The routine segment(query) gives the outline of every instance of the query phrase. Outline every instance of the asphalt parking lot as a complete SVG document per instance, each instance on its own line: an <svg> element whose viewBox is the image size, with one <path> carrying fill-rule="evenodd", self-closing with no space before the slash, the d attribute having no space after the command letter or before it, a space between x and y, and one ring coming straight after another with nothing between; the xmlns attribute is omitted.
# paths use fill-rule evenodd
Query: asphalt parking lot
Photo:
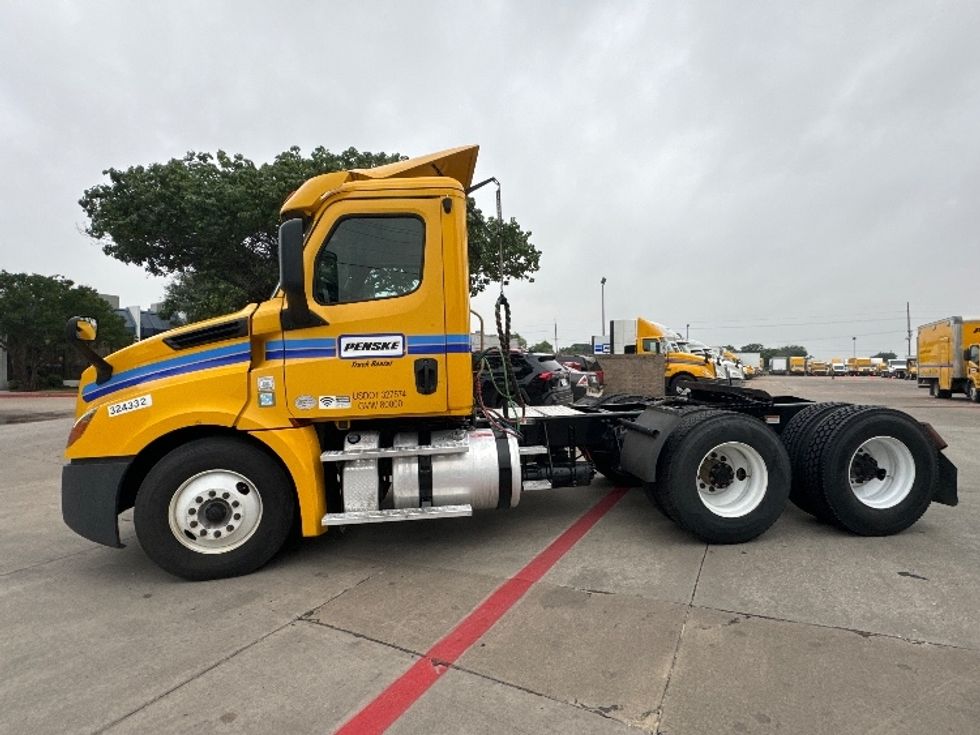
<svg viewBox="0 0 980 735"><path fill-rule="evenodd" d="M906 380L810 378L758 378L750 386L815 399L888 404L933 424L950 445L945 454L959 467L960 506L933 505L917 525L893 538L857 538L820 524L791 507L767 534L743 546L708 546L679 531L650 505L640 491L629 491L486 631L418 697L395 701L405 712L394 719L391 733L977 733L980 718L980 407L960 397L941 402ZM614 489L602 479L589 488L528 492L517 509L461 519L364 527L299 543L255 575L217 582L189 583L173 578L150 563L137 545L128 513L121 524L126 549L106 549L74 535L61 521L59 486L62 447L70 425L70 398L0 399L0 498L0 733L272 732L332 733L384 692L455 626Z"/></svg>

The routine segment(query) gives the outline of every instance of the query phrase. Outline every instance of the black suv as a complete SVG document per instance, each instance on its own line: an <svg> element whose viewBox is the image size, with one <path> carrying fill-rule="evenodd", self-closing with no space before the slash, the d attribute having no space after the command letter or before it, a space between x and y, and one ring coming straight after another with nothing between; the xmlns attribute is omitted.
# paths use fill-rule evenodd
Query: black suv
<svg viewBox="0 0 980 735"><path fill-rule="evenodd" d="M569 404L574 400L567 370L557 362L553 354L530 353L510 351L509 358L520 393L527 405L544 405ZM495 349L482 354L487 363L481 374L481 353L474 354L474 373L478 380L476 386L482 395L484 404L489 407L503 406L504 373L501 353Z"/></svg>

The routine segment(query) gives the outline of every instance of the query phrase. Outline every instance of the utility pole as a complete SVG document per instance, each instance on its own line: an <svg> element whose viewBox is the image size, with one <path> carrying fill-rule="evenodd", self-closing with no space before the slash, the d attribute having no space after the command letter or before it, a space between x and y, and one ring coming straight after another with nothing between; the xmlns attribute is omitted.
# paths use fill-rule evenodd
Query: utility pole
<svg viewBox="0 0 980 735"><path fill-rule="evenodd" d="M689 341L689 323L687 323L686 326L685 336L685 340Z"/></svg>
<svg viewBox="0 0 980 735"><path fill-rule="evenodd" d="M553 349L556 354L558 351L558 339L557 324L557 320L555 320L554 325L554 336Z"/></svg>
<svg viewBox="0 0 980 735"><path fill-rule="evenodd" d="M601 287L601 311L602 331L602 335L605 336L606 332L605 305L604 293L604 289L607 279L603 276L600 281Z"/></svg>
<svg viewBox="0 0 980 735"><path fill-rule="evenodd" d="M911 344L912 336L910 314L910 302L907 301L906 307L907 315L907 348L906 357L911 357Z"/></svg>
<svg viewBox="0 0 980 735"><path fill-rule="evenodd" d="M852 355L855 359L856 357L856 336L854 336L853 338L852 336L853 347L853 351Z"/></svg>

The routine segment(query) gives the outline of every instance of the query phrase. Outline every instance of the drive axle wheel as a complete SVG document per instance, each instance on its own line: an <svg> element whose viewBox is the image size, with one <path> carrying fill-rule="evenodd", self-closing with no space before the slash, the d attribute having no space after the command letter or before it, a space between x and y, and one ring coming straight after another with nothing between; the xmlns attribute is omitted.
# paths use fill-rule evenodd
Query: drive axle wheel
<svg viewBox="0 0 980 735"><path fill-rule="evenodd" d="M849 404L832 402L813 404L803 409L793 416L782 431L781 438L789 456L792 469L792 486L789 500L802 510L820 519L828 522L832 521L832 517L821 495L808 492L805 483L805 474L806 450L817 426L830 415Z"/></svg>
<svg viewBox="0 0 980 735"><path fill-rule="evenodd" d="M919 424L907 414L887 408L851 406L837 411L819 425L807 450L805 479L808 492L821 495L834 522L853 533L870 536L889 535L908 528L920 518L932 500L932 492L938 475L937 452Z"/></svg>
<svg viewBox="0 0 980 735"><path fill-rule="evenodd" d="M225 437L193 441L170 452L151 469L141 486L135 502L134 521L139 542L151 559L168 572L192 580L212 579L246 574L262 566L281 548L289 533L294 515L294 497L287 474L274 459L247 442Z"/></svg>
<svg viewBox="0 0 980 735"><path fill-rule="evenodd" d="M784 509L790 489L790 464L784 448L774 433L755 417L722 410L699 410L683 418L668 438L660 458L656 485L649 488L663 506L667 515L682 527L709 543L740 543L756 537L772 525Z"/></svg>

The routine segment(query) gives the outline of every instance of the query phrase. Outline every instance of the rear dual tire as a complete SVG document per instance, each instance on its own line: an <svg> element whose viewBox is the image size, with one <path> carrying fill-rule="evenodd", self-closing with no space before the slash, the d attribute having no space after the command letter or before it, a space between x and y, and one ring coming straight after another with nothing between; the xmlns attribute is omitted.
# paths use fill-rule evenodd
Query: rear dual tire
<svg viewBox="0 0 980 735"><path fill-rule="evenodd" d="M661 453L656 484L647 486L647 495L678 525L709 543L741 543L757 537L772 525L784 509L790 488L790 464L784 448L775 435L759 420L746 415L720 410L697 410L684 417L672 432Z"/></svg>
<svg viewBox="0 0 980 735"><path fill-rule="evenodd" d="M803 499L799 506L822 520L835 524L858 535L879 536L897 533L914 524L923 514L930 503L938 472L936 450L915 420L901 412L881 407L843 406L815 418L805 433L807 441L797 449L794 458L795 495Z"/></svg>

